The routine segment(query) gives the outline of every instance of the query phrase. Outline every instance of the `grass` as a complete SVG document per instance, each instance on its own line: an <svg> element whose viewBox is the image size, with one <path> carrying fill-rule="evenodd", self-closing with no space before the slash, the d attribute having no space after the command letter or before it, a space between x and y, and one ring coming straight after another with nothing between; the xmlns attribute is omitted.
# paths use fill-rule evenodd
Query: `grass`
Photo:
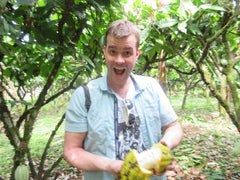
<svg viewBox="0 0 240 180"><path fill-rule="evenodd" d="M33 133L29 145L33 162L37 166L40 162L40 158L42 154L50 136L55 127L59 121L66 108L67 107L63 107L57 112L52 111L52 105L50 104L41 111L34 126ZM13 162L12 158L14 153L13 149L4 133L0 133L0 160L1 158L0 165L0 177L4 179L9 179L11 171L12 164ZM49 150L47 160L44 168L50 167L58 158L62 153L63 142L64 132L64 122L59 129L56 134ZM62 160L60 166L68 166L66 162Z"/></svg>
<svg viewBox="0 0 240 180"><path fill-rule="evenodd" d="M220 116L217 111L217 101L211 98L207 103L206 98L195 96L189 96L184 110L181 110L182 95L169 98L179 117L179 121L183 124L185 136L182 142L174 151L175 160L177 169L173 172L168 172L168 179L207 179L211 180L218 179L240 179L240 165L239 156L235 156L230 153L233 148L235 143L240 141L240 137L236 129L230 121L229 119L225 119ZM37 119L29 146L31 149L31 153L33 161L36 167L39 165L41 156L44 150L45 146L52 131L60 119L65 110L66 106L58 108L58 112L54 112L51 103L42 110ZM0 133L0 177L4 179L9 179L12 165L13 150L7 138L4 133ZM62 153L64 130L64 123L63 123L55 136L48 153L47 160L45 164L45 169L51 166L58 158ZM63 160L57 168L53 172L50 179L79 179L81 176L81 172L70 166Z"/></svg>

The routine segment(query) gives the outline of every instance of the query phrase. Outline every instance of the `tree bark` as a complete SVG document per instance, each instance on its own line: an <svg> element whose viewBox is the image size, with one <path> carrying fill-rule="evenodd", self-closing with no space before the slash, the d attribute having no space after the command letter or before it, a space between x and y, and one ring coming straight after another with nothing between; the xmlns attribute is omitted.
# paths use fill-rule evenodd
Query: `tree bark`
<svg viewBox="0 0 240 180"><path fill-rule="evenodd" d="M167 91L166 83L167 85L166 80L166 76L167 72L166 67L166 62L164 61L160 61L159 64L158 68L159 70L159 81L161 85L161 86L163 89L166 95Z"/></svg>

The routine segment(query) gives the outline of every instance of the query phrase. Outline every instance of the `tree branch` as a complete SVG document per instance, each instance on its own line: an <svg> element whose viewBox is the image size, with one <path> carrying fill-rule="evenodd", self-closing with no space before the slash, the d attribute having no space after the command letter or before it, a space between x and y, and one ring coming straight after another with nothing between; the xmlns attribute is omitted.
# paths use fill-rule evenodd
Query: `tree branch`
<svg viewBox="0 0 240 180"><path fill-rule="evenodd" d="M172 63L171 65L167 65L167 67L169 67L175 70L179 73L182 74L191 75L195 73L196 71L196 69L194 68L191 69L190 72L184 72L175 67Z"/></svg>
<svg viewBox="0 0 240 180"><path fill-rule="evenodd" d="M41 177L42 177L43 170L44 166L44 164L47 154L48 150L53 139L57 131L63 122L65 118L65 112L62 116L61 120L58 123L55 128L52 132L49 139L48 140L47 144L41 157L41 159L39 167L38 176Z"/></svg>
<svg viewBox="0 0 240 180"><path fill-rule="evenodd" d="M185 61L191 66L194 68L196 68L196 65L189 59L181 53L178 49L179 48L176 48L172 41L173 40L169 40L169 42L174 51Z"/></svg>
<svg viewBox="0 0 240 180"><path fill-rule="evenodd" d="M28 119L26 119L24 129L24 134L23 138L25 142L29 142L31 135L32 128L35 121L38 113L40 109L44 104L45 102L45 98L49 89L54 81L54 79L56 76L61 65L63 60L64 48L64 42L63 27L66 22L71 10L72 4L72 0L65 0L65 5L66 5L61 19L60 20L58 24L58 32L59 42L60 44L56 51L59 53L55 55L55 61L54 66L47 80L45 85L40 93L38 98L33 108L31 108L31 110L27 111L31 114L28 117Z"/></svg>
<svg viewBox="0 0 240 180"><path fill-rule="evenodd" d="M208 53L209 47L210 49L210 44L214 41L225 32L226 32L228 28L229 28L236 22L238 14L236 12L235 15L232 16L228 19L226 24L219 30L218 30L214 36L206 40L208 41L205 43L203 52L201 57L197 63L195 64L201 64L203 60L204 60Z"/></svg>
<svg viewBox="0 0 240 180"><path fill-rule="evenodd" d="M19 132L17 131L16 130L14 126L13 119L12 119L10 111L9 111L3 96L3 91L0 91L0 110L1 108L0 115L0 121L2 121L4 125L4 127L6 131L6 135L7 135L10 142L15 149L19 148L21 144Z"/></svg>

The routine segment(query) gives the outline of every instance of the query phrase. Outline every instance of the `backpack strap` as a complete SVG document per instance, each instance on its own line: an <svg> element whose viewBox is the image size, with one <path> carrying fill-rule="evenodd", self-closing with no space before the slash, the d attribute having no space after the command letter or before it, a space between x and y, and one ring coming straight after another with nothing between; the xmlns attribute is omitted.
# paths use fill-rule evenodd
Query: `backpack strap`
<svg viewBox="0 0 240 180"><path fill-rule="evenodd" d="M83 85L82 87L83 87L85 95L85 105L88 113L91 103L90 95L89 91L89 87L88 89L87 85Z"/></svg>

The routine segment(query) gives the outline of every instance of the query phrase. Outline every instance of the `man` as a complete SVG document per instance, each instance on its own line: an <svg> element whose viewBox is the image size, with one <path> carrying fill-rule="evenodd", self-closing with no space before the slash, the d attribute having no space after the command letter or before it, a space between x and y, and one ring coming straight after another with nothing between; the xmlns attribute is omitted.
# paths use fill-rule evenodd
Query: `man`
<svg viewBox="0 0 240 180"><path fill-rule="evenodd" d="M106 33L106 44L103 50L105 57L107 68L107 72L103 77L90 81L88 85L90 91L91 105L88 112L85 106L85 95L82 87L78 88L73 94L67 109L66 116L66 126L64 152L65 159L72 165L80 169L84 170L84 180L108 180L117 178L122 166L124 157L133 148L140 152L150 148L154 144L160 142L172 149L178 145L182 139L183 133L181 125L177 121L177 116L173 110L166 96L157 81L150 77L138 76L131 73L140 53L139 46L140 39L138 30L134 24L126 20L117 20L111 24ZM163 179L167 177L155 174L151 179ZM164 135L161 139L161 128L164 132ZM170 165L167 169L173 168Z"/></svg>

